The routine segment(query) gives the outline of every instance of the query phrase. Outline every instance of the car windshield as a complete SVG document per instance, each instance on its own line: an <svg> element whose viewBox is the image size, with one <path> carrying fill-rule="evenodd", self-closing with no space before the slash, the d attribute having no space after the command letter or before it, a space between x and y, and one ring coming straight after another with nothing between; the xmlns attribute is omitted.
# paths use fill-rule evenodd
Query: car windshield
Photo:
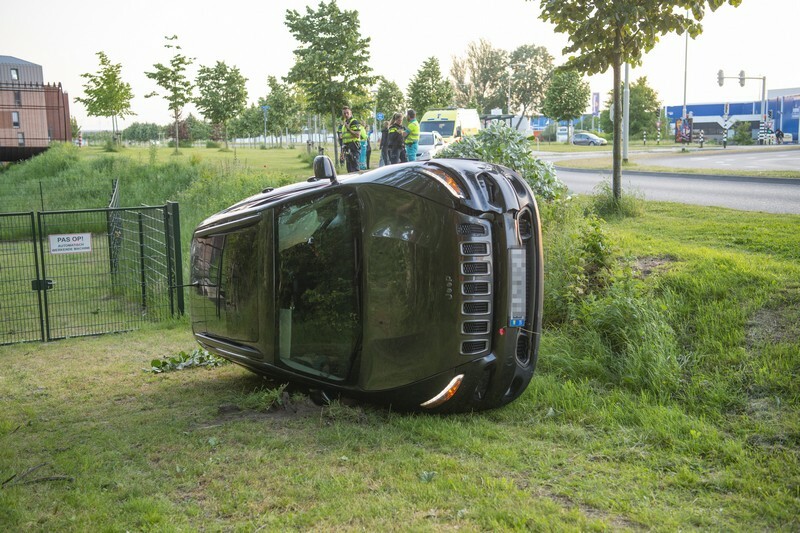
<svg viewBox="0 0 800 533"><path fill-rule="evenodd" d="M435 131L439 132L442 137L449 137L453 136L455 121L441 121L431 120L420 123L420 130L423 132L430 132Z"/></svg>
<svg viewBox="0 0 800 533"><path fill-rule="evenodd" d="M434 143L434 137L433 133L420 133L419 145L433 145Z"/></svg>
<svg viewBox="0 0 800 533"><path fill-rule="evenodd" d="M279 357L283 363L307 373L338 380L346 379L360 342L361 324L357 236L359 223L356 199L354 194L332 194L303 199L282 207L277 214L277 271L278 285L276 293L279 315Z"/></svg>

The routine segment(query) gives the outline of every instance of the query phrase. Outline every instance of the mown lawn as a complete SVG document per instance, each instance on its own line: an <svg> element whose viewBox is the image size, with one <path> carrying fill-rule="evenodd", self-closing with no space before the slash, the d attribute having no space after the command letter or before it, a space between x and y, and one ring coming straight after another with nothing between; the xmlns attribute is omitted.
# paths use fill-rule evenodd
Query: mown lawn
<svg viewBox="0 0 800 533"><path fill-rule="evenodd" d="M545 331L536 378L518 401L497 411L445 417L401 414L364 404L338 403L321 409L293 390L279 395L275 385L233 365L154 374L143 371L152 360L195 348L184 320L127 334L0 347L0 526L9 531L166 530L469 530L798 530L800 521L800 218L649 202L644 216L608 222L608 230L623 261L666 315L681 352L679 386L667 397L603 379L603 372L592 368L592 345L565 324Z"/></svg>

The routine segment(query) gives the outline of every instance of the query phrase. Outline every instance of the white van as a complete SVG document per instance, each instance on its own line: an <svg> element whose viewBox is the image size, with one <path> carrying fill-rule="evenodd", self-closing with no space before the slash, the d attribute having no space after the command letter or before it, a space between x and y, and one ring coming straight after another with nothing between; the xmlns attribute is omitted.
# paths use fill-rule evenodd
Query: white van
<svg viewBox="0 0 800 533"><path fill-rule="evenodd" d="M425 113L420 121L420 132L431 132L436 131L441 135L445 143L451 143L465 136L473 135L477 134L481 126L480 119L476 109L454 108L446 108L442 109L435 109L429 110Z"/></svg>

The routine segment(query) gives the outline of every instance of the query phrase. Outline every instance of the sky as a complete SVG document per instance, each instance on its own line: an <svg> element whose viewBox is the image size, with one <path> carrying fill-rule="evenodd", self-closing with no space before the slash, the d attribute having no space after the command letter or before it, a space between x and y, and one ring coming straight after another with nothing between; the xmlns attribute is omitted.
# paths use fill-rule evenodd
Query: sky
<svg viewBox="0 0 800 533"><path fill-rule="evenodd" d="M60 83L71 97L70 111L84 131L111 129L110 118L87 116L84 106L73 99L84 94L82 73L95 73L100 69L96 52L104 51L112 63L122 64L121 77L133 87L132 110L137 114L119 121L122 128L134 122L170 123L166 100L143 96L159 88L143 74L159 62L166 64L175 52L164 48L164 36L178 35L183 54L196 59L189 72L193 79L198 66L213 66L218 60L237 67L247 80L248 105L267 93L267 76L285 77L293 63L293 51L298 45L284 23L288 8L304 13L307 5L316 8L320 1L288 0L225 0L139 0L135 1L83 0L69 3L62 0L30 0L4 3L0 10L4 26L0 35L0 53L42 65L45 82ZM800 0L743 0L738 9L727 5L705 16L703 33L695 40L676 35L664 36L644 58L641 66L630 70L630 83L645 75L664 105L683 105L685 78L687 103L760 101L761 81L748 79L744 88L734 78L718 86L717 71L722 69L726 76L737 76L740 70L753 77L766 76L767 90L800 87L800 72L796 60L800 36ZM362 35L371 38L370 50L372 71L397 83L403 92L426 58L437 57L444 75L448 74L453 57L465 57L468 44L486 38L494 47L510 51L526 43L546 47L559 65L566 60L561 51L568 43L567 37L539 19L539 0L409 0L388 2L384 0L338 0L339 8L358 11ZM601 93L601 109L613 84L611 70L585 79L593 92Z"/></svg>

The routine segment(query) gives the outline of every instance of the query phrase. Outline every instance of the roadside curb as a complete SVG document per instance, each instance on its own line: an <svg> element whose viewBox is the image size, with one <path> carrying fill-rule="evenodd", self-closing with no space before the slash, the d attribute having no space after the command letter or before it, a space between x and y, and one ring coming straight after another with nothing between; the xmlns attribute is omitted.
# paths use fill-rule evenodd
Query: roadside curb
<svg viewBox="0 0 800 533"><path fill-rule="evenodd" d="M790 184L800 186L800 179L794 178L765 177L751 176L716 175L708 174L680 173L664 172L623 170L622 174L623 178L627 175L634 176L654 176L672 178L684 178L704 180L765 183ZM611 175L612 169L590 169L565 167L554 165L555 169L571 172L600 174Z"/></svg>

